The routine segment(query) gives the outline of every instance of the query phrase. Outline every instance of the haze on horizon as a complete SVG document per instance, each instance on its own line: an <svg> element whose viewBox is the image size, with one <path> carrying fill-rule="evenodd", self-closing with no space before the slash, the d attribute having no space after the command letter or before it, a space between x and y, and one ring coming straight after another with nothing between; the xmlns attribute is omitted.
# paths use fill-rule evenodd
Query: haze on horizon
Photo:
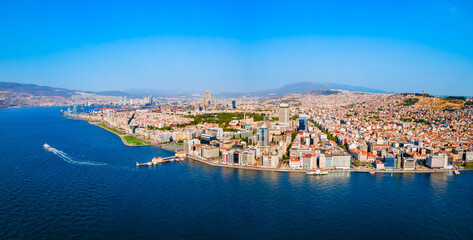
<svg viewBox="0 0 473 240"><path fill-rule="evenodd" d="M398 1L391 3L368 1L361 3L338 1L334 3L303 1L278 2L264 1L228 1L224 3L186 1L159 3L146 3L83 1L77 2L3 1L0 5L0 81L27 83L72 89L97 91L139 89L172 89L186 91L244 91L270 89L291 83L308 81L337 83L373 88L391 92L426 92L439 95L473 95L473 1Z"/></svg>

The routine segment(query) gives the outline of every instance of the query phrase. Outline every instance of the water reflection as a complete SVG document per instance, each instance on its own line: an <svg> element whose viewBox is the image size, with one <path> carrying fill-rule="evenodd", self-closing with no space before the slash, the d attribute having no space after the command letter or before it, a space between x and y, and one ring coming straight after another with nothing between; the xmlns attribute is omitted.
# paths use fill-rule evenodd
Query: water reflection
<svg viewBox="0 0 473 240"><path fill-rule="evenodd" d="M438 199L438 197L442 197L447 193L447 189L449 178L446 172L441 172L443 173L432 173L428 174L427 178L430 180L430 185L435 195L435 199Z"/></svg>

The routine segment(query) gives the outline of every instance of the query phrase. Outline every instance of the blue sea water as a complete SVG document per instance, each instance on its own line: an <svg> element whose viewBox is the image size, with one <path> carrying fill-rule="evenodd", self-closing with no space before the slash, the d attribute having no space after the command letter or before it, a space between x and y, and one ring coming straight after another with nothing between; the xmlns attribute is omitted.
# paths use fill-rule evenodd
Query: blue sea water
<svg viewBox="0 0 473 240"><path fill-rule="evenodd" d="M336 174L325 176L308 176L297 173L281 173L219 168L191 161L168 163L153 167L136 168L134 163L148 161L155 156L171 156L171 152L153 146L139 147L126 147L114 134L86 122L58 117L60 108L21 108L0 110L0 239L368 239L473 239L473 172L463 172L458 176L450 176L445 173L425 174L378 174L374 176L362 173ZM47 151L42 147L47 142L56 151Z"/></svg>

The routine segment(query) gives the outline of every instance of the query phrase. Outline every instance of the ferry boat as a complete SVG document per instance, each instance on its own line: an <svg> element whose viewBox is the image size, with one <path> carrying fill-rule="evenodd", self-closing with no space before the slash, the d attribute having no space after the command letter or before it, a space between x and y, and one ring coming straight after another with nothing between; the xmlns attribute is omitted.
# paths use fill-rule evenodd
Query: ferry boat
<svg viewBox="0 0 473 240"><path fill-rule="evenodd" d="M306 175L324 175L328 174L328 171L322 171L319 169L318 169L314 171L310 171L306 172Z"/></svg>

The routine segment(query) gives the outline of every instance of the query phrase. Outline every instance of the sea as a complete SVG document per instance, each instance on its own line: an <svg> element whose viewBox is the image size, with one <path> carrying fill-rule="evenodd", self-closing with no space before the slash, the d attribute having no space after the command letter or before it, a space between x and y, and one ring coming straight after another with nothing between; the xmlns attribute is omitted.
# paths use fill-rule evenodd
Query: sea
<svg viewBox="0 0 473 240"><path fill-rule="evenodd" d="M129 147L124 145L118 136L88 122L61 117L61 107L0 109L0 239L404 239L473 239L473 172L464 171L459 176L446 173L419 174L405 173L401 174L331 173L326 176L310 176L300 173L284 173L215 167L191 160L167 163L152 167L135 167L136 162L148 162L154 157L172 156L172 152L153 146ZM46 143L52 147L48 150L42 146Z"/></svg>

